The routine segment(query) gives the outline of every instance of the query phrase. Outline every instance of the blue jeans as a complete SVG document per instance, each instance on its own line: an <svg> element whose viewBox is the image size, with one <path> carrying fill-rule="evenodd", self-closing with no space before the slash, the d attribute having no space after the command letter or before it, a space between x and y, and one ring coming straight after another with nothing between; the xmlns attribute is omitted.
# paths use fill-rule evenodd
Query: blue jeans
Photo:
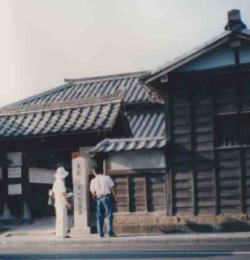
<svg viewBox="0 0 250 260"><path fill-rule="evenodd" d="M110 195L105 195L103 196L97 197L96 209L97 225L97 230L99 235L102 236L103 236L104 232L103 233L104 218L107 217L108 219L108 231L110 235L113 231L113 213L112 200L112 196Z"/></svg>

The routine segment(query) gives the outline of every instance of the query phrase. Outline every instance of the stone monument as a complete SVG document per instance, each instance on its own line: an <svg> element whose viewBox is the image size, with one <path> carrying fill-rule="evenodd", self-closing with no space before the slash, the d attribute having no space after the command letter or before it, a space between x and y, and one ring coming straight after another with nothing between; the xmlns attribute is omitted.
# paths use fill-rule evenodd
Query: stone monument
<svg viewBox="0 0 250 260"><path fill-rule="evenodd" d="M89 215L89 175L91 172L91 160L87 151L92 148L88 147L82 147L79 149L79 153L74 153L72 161L72 176L73 180L74 202L74 225L71 231L71 235L79 235L79 236L83 235L90 234Z"/></svg>

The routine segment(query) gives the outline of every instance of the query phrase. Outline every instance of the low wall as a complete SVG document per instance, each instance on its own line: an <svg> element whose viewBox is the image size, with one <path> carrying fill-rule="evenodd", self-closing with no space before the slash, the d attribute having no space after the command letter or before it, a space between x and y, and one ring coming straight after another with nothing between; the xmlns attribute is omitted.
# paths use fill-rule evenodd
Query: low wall
<svg viewBox="0 0 250 260"><path fill-rule="evenodd" d="M244 231L250 231L250 215L244 214L232 214L213 216L209 215L197 216L166 216L166 213L134 213L126 214L121 213L115 214L114 221L114 229L117 234L125 234L160 233L166 233L189 232L211 232Z"/></svg>

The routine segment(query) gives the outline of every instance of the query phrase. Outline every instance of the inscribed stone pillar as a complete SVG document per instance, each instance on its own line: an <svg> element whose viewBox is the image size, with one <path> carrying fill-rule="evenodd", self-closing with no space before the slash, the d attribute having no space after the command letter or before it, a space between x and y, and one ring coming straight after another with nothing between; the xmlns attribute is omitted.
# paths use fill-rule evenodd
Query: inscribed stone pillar
<svg viewBox="0 0 250 260"><path fill-rule="evenodd" d="M87 152L91 147L84 147L79 149L79 153L72 160L72 176L73 180L74 200L74 226L71 230L72 235L83 235L90 234L89 217L89 185L90 163L90 158Z"/></svg>

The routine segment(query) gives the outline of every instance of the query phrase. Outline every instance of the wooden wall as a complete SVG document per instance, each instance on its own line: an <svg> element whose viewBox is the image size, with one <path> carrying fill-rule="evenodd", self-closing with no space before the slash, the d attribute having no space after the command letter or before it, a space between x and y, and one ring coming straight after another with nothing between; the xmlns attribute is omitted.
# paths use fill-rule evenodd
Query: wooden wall
<svg viewBox="0 0 250 260"><path fill-rule="evenodd" d="M146 173L134 174L129 174L121 173L120 175L114 174L112 177L115 183L116 194L117 194L116 212L147 212L162 211L166 211L166 193L167 195L166 186L166 174L158 174L156 173L152 174L144 172Z"/></svg>
<svg viewBox="0 0 250 260"><path fill-rule="evenodd" d="M231 131L236 130L232 126L234 122L226 128L229 141L219 140L215 123L215 118L218 118L223 124L224 116L235 114L238 118L243 114L250 118L250 77L248 73L238 72L220 72L222 73L177 74L171 76L168 84L167 95L167 114L166 118L168 129L168 137L171 143L167 157L170 170L169 181L172 188L169 195L169 206L171 215L197 215L208 214L215 215L227 213L250 213L250 147L248 143L237 140L233 142L230 139ZM246 123L243 128L249 127L250 134L250 127ZM241 130L239 125L237 135ZM250 139L247 135L244 140Z"/></svg>

